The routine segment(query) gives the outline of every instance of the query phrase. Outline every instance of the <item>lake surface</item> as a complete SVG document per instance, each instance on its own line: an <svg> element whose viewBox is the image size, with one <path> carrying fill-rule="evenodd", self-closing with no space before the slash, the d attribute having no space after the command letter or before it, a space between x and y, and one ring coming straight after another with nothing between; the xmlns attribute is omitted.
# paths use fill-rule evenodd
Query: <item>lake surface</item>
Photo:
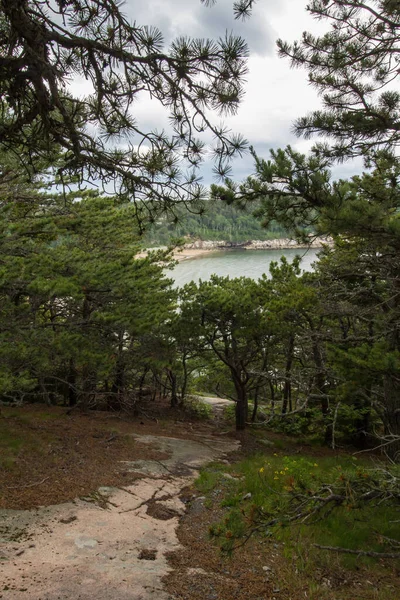
<svg viewBox="0 0 400 600"><path fill-rule="evenodd" d="M317 259L318 249L296 249L262 250L232 250L211 252L195 258L188 259L178 264L171 272L171 277L175 280L175 287L181 287L190 281L207 280L214 274L221 276L239 277L244 276L256 279L260 278L264 273L268 275L270 263L274 261L279 261L281 256L285 256L290 263L297 254L302 257L301 267L302 271L313 271L312 265Z"/></svg>

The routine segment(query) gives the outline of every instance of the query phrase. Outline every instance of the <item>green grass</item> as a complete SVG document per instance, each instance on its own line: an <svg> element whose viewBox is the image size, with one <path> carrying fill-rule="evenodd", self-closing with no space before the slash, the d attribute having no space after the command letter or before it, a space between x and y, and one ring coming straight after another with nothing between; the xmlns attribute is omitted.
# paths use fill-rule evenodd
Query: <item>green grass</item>
<svg viewBox="0 0 400 600"><path fill-rule="evenodd" d="M57 417L58 415L46 410L29 413L6 408L2 410L3 416L0 420L0 468L7 470L12 470L18 457L22 452L29 451L35 452L35 454L40 455L44 444L49 442L50 438L49 435L43 432L38 436L37 428L39 423L48 421Z"/></svg>
<svg viewBox="0 0 400 600"><path fill-rule="evenodd" d="M200 492L204 494L208 493L216 488L218 484L223 483L223 473L228 471L229 467L220 463L214 462L216 463L211 463L205 468L201 469L200 474L195 483L196 487Z"/></svg>
<svg viewBox="0 0 400 600"><path fill-rule="evenodd" d="M184 404L185 410L191 414L197 419L207 420L211 418L212 414L212 407L208 404L194 398L187 398Z"/></svg>
<svg viewBox="0 0 400 600"><path fill-rule="evenodd" d="M253 527L259 529L260 535L272 536L285 544L285 551L288 557L297 556L299 570L305 569L311 560L322 564L331 560L333 553L316 548L315 544L365 551L384 552L400 552L384 538L400 540L400 504L379 501L365 504L357 499L358 491L370 481L372 487L390 485L390 478L378 480L388 465L374 465L368 460L358 460L350 456L326 456L316 459L311 456L289 456L281 452L275 452L268 456L258 455L250 457L231 467L224 466L224 471L237 475L235 479L225 479L217 468L203 470L196 484L203 493L209 494L217 487L224 493L220 506L226 509L226 519L212 527L210 532L219 542L223 550L230 552ZM330 505L314 515L305 513L305 517L291 523L290 518L298 511L304 511L303 502L310 498L308 509L312 511L316 502L313 498L323 492L328 495L326 488L341 489L346 498L342 506ZM339 561L345 568L357 568L360 564L371 565L378 563L376 558L345 554L339 554ZM390 467L393 477L399 481L400 470L396 467Z"/></svg>

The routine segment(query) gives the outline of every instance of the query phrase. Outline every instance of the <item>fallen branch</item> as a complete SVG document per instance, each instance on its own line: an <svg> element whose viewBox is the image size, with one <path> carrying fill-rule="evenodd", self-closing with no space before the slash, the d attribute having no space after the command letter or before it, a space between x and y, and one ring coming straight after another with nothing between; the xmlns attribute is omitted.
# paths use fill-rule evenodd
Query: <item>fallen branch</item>
<svg viewBox="0 0 400 600"><path fill-rule="evenodd" d="M360 556L366 556L378 558L400 558L400 553L391 553L381 552L367 551L355 550L339 547L323 546L318 544L314 544L314 547L318 547L317 548L335 552L352 554Z"/></svg>
<svg viewBox="0 0 400 600"><path fill-rule="evenodd" d="M7 486L7 489L23 489L32 487L43 484L44 482L50 478L50 476L49 476L47 477L46 477L42 480L38 482L35 482L30 484L19 486Z"/></svg>

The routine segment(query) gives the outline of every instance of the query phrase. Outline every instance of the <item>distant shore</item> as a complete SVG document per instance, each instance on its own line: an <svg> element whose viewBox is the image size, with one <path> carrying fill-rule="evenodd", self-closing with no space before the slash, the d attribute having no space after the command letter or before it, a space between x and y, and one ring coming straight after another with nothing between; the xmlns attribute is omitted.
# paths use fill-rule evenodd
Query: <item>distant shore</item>
<svg viewBox="0 0 400 600"><path fill-rule="evenodd" d="M182 248L175 250L173 254L175 259L179 262L217 252L229 250L263 250L296 249L304 249L311 248L316 249L321 248L325 245L333 245L333 239L326 237L319 237L311 239L309 243L300 244L293 240L288 238L284 238L261 241L262 240L256 240L240 243L235 243L224 241L203 241L199 240L185 244Z"/></svg>
<svg viewBox="0 0 400 600"><path fill-rule="evenodd" d="M325 245L329 246L333 244L333 240L328 237L319 237L311 239L309 243L300 244L293 240L288 238L283 238L268 240L253 240L241 243L225 241L205 241L199 240L185 244L185 245L173 251L173 258L179 262L227 250L263 250L306 249L311 248L316 249L321 248ZM145 256L148 251L143 251L136 257L141 258Z"/></svg>

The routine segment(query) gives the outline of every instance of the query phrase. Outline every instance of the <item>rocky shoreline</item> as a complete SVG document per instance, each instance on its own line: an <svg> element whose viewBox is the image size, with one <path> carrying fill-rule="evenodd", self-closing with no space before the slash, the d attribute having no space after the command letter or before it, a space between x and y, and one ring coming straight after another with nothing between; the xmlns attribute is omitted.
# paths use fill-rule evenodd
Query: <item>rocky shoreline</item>
<svg viewBox="0 0 400 600"><path fill-rule="evenodd" d="M222 240L215 241L197 240L192 242L186 243L183 247L184 250L199 250L203 251L212 250L240 249L249 250L256 250L302 248L321 248L325 245L333 245L333 240L329 237L312 237L308 243L301 243L289 238L285 238L266 240L251 240L243 242L233 242Z"/></svg>

